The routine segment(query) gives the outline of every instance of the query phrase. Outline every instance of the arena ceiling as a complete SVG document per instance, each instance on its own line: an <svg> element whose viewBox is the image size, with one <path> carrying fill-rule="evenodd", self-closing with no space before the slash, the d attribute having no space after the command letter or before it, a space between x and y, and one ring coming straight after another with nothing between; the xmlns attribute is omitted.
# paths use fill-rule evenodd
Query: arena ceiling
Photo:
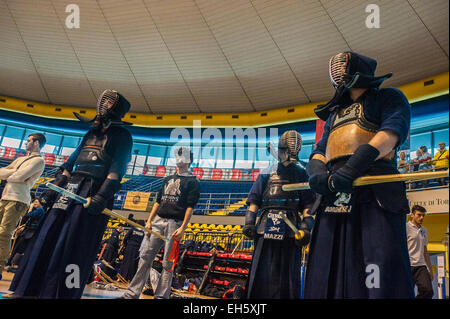
<svg viewBox="0 0 450 319"><path fill-rule="evenodd" d="M0 0L0 95L51 104L84 107L95 107L97 96L106 88L115 88L131 101L133 112L152 114L169 113L196 113L251 112L328 100L333 93L328 76L328 61L330 56L342 51L351 50L376 58L379 64L376 74L395 73L386 85L397 86L449 71L449 0L342 1L330 0L67 0ZM66 6L71 3L78 4L80 11L80 28L67 29L66 20L71 13L66 13ZM380 16L380 28L368 28L365 21L373 11L365 12L369 3L378 4Z"/></svg>

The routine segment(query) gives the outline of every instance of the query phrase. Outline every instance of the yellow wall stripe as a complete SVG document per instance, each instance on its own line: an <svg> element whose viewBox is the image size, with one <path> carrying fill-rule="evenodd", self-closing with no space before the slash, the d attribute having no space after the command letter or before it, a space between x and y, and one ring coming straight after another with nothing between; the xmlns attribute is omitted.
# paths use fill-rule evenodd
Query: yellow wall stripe
<svg viewBox="0 0 450 319"><path fill-rule="evenodd" d="M258 127L313 120L318 119L313 110L318 105L326 103L326 101L319 102L280 108L265 111L253 112L220 113L158 114L128 113L123 119L137 126L148 127L193 127L193 120L201 120L201 127ZM81 108L69 106L58 106L34 102L8 97L0 96L0 109L59 119L76 120L72 112L77 112L86 117L92 118L96 115L96 110L92 108ZM412 103L449 93L449 72L441 74L420 80L415 82L397 87L403 91L410 102Z"/></svg>

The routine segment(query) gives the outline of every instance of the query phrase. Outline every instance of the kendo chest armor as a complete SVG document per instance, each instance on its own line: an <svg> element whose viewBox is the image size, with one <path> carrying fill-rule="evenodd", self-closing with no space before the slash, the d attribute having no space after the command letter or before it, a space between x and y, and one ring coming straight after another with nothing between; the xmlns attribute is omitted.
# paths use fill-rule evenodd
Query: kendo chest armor
<svg viewBox="0 0 450 319"><path fill-rule="evenodd" d="M294 225L298 225L298 218L299 196L298 192L296 191L287 192L282 190L283 185L292 183L287 179L283 178L273 171L270 176L263 194L261 209L262 214L258 221L256 230L258 234L263 234L267 231L268 219L272 219L272 215L278 215L281 213L285 213L287 217ZM287 237L293 237L293 233L289 230L287 226L284 226L287 232ZM278 218L279 222L282 219Z"/></svg>
<svg viewBox="0 0 450 319"><path fill-rule="evenodd" d="M86 140L82 149L75 162L75 167L74 172L84 173L97 178L105 178L108 169L111 163L111 157L106 153L105 148L108 139L106 134L99 134L99 135L91 133Z"/></svg>
<svg viewBox="0 0 450 319"><path fill-rule="evenodd" d="M290 181L281 177L274 171L270 176L268 182L264 191L261 209L268 209L291 210L297 211L299 202L298 193L294 191L287 192L282 190L282 186L291 183Z"/></svg>
<svg viewBox="0 0 450 319"><path fill-rule="evenodd" d="M367 144L375 136L379 129L379 125L376 124L369 121L365 118L363 108L365 107L360 103L354 103L346 108L339 109L333 116L326 148L326 156L327 162L333 161L350 156L353 154L360 145ZM383 158L390 160L394 158L395 151L392 151Z"/></svg>

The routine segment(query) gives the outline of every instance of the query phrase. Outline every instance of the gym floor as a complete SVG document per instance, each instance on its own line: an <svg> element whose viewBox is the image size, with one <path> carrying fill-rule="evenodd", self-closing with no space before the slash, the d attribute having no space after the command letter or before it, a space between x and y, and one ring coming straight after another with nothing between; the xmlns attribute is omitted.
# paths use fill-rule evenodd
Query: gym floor
<svg viewBox="0 0 450 319"><path fill-rule="evenodd" d="M119 297L124 291L120 289L116 290L99 289L89 285L85 287L82 299L113 299ZM15 273L6 272L6 270L3 274L3 278L0 282L0 299L7 299L2 296L11 292L8 289ZM145 295L141 295L141 299L153 299L152 296Z"/></svg>
<svg viewBox="0 0 450 319"><path fill-rule="evenodd" d="M113 299L118 297L122 295L124 291L123 289L112 290L95 288L93 283L85 287L83 294L82 299ZM3 271L3 278L0 282L0 299L8 299L2 296L12 292L8 290L14 275L14 273ZM172 291L181 298L191 299L218 299L212 297L200 295L193 293L181 291ZM141 294L140 299L153 299L153 296L145 295Z"/></svg>

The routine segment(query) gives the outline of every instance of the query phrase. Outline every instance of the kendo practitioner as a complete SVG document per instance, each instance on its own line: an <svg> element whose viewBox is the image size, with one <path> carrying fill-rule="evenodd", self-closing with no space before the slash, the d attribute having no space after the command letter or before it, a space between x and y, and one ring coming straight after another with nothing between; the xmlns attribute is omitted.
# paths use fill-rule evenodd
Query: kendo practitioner
<svg viewBox="0 0 450 319"><path fill-rule="evenodd" d="M326 122L322 137L315 147L307 166L310 188L321 195L310 246L305 282L304 298L414 298L406 235L406 215L409 209L404 182L385 183L353 188L353 181L360 176L371 175L398 174L396 166L396 148L406 140L410 126L410 105L402 92L394 88L379 88L382 82L391 77L391 73L378 77L374 75L377 64L376 60L353 52L344 52L331 57L329 64L329 72L332 84L336 91L334 97L326 104L315 109L317 116Z"/></svg>
<svg viewBox="0 0 450 319"><path fill-rule="evenodd" d="M123 228L121 224L117 227L118 228L113 230L109 238L108 238L101 243L107 244L106 245L106 246L102 259L106 261L111 264L114 264L116 259L118 258L119 249L120 245L120 235L123 231Z"/></svg>
<svg viewBox="0 0 450 319"><path fill-rule="evenodd" d="M131 281L135 274L137 270L139 259L139 249L145 234L143 230L133 227L128 231L123 240L123 259L120 268L119 272L126 281Z"/></svg>
<svg viewBox="0 0 450 319"><path fill-rule="evenodd" d="M143 240L140 249L140 258L137 271L126 291L119 299L137 299L139 298L148 279L156 256L163 247L164 253L162 263L162 270L160 278L154 292L154 299L169 299L172 285L174 262L169 260L175 241L180 241L193 213L194 207L198 201L200 194L200 184L196 177L188 170L193 160L193 153L188 147L181 147L175 150L175 156L177 169L176 173L165 178L161 188L158 193L145 227L163 236L168 240L164 242L162 239L154 235L150 236L146 235Z"/></svg>
<svg viewBox="0 0 450 319"><path fill-rule="evenodd" d="M17 272L11 284L10 290L15 292L12 297L65 298L81 298L84 287L89 278L109 217L101 213L105 207L112 209L114 199L113 195L120 189L120 182L126 171L126 166L131 157L132 139L131 135L124 125L129 123L120 121L130 108L130 104L119 92L112 90L106 90L98 97L96 118L91 120L74 113L80 121L91 123L91 127L82 140L80 144L56 174L54 184L62 187L85 198L91 197L91 204L86 208L80 203L48 189L40 198L50 207L33 247L28 247Z"/></svg>
<svg viewBox="0 0 450 319"><path fill-rule="evenodd" d="M248 210L245 216L245 224L242 231L248 238L254 239L254 252L245 291L247 299L300 299L301 279L300 275L302 246L309 244L310 232L315 221L308 213L314 202L316 195L310 190L287 192L282 190L282 185L309 181L306 171L297 164L298 156L302 144L301 135L296 131L292 130L284 132L279 140L278 149L278 163L269 168L268 172L261 172L251 189L247 200ZM294 233L282 219L281 214L285 214L296 228L304 231L305 235L301 240L294 239ZM261 213L258 222L256 223L258 209Z"/></svg>
<svg viewBox="0 0 450 319"><path fill-rule="evenodd" d="M35 198L33 201L28 213L22 218L21 225L16 229L16 233L17 233L13 249L11 253L9 263L12 269L16 269L18 267L20 260L24 253L26 248L32 241L45 215L45 212L38 198Z"/></svg>

